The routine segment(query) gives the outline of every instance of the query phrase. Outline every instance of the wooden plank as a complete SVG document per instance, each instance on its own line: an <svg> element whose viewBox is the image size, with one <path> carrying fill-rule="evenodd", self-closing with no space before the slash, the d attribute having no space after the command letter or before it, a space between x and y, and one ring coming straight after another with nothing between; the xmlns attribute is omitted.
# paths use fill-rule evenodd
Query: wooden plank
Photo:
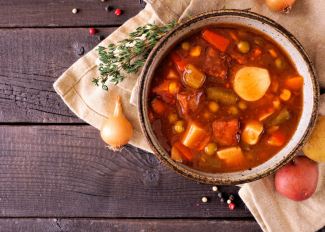
<svg viewBox="0 0 325 232"><path fill-rule="evenodd" d="M128 146L121 152L113 152L106 148L99 135L99 131L90 126L0 126L0 217L99 217L122 218L203 218L232 217L251 217L251 214L239 197L238 193L239 187L233 186L218 186L226 198L230 195L234 195L235 210L230 210L227 203L221 203L216 192L212 192L212 186L201 184L187 179L173 172L167 167L153 154L145 152L132 146ZM207 203L200 201L204 196L209 199Z"/></svg>
<svg viewBox="0 0 325 232"><path fill-rule="evenodd" d="M77 118L69 109L54 90L53 85L54 81L68 68L78 59L95 47L100 41L98 37L101 35L105 37L112 33L116 28L101 28L96 35L90 35L87 28L77 28L73 29L4 29L0 30L0 47L6 49L1 49L0 54L0 122L26 122L49 123L70 123L75 122L79 123L84 121Z"/></svg>
<svg viewBox="0 0 325 232"><path fill-rule="evenodd" d="M104 2L99 0L95 1L91 1L73 0L65 1L49 0L45 1L41 0L27 0L23 1L19 0L0 0L0 28L19 27L81 27L111 26L120 25L140 12L141 8L138 0L112 0ZM123 13L117 17L114 13L116 9L120 9ZM105 6L110 5L112 9L108 12L105 11ZM73 15L72 11L74 8L78 9L78 13Z"/></svg>
<svg viewBox="0 0 325 232"><path fill-rule="evenodd" d="M177 219L173 220L145 219L141 220L137 219L129 220L131 219L105 219L54 219L56 218L44 219L37 218L35 219L0 219L0 231L6 232L9 231L25 231L34 232L45 231L49 232L64 231L76 231L80 232L85 231L109 231L148 232L154 231L159 232L181 231L192 232L203 231L207 232L211 231L230 231L241 232L248 231L253 232L262 231L256 221L252 219L240 220L193 220L183 220Z"/></svg>

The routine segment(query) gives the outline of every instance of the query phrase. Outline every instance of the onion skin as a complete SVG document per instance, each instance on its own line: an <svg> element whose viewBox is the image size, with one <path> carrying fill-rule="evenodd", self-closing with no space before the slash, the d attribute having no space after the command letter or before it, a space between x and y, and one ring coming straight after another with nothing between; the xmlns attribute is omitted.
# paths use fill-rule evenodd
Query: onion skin
<svg viewBox="0 0 325 232"><path fill-rule="evenodd" d="M100 133L102 138L109 146L112 150L116 151L121 150L123 145L124 145L130 141L133 135L133 130L132 126L128 120L122 115L122 108L120 100L119 95L116 95L116 105L115 110L113 116L112 116L103 123Z"/></svg>
<svg viewBox="0 0 325 232"><path fill-rule="evenodd" d="M294 4L296 0L266 0L266 2L269 8L273 11L278 12L282 12L289 13L291 9L291 6Z"/></svg>

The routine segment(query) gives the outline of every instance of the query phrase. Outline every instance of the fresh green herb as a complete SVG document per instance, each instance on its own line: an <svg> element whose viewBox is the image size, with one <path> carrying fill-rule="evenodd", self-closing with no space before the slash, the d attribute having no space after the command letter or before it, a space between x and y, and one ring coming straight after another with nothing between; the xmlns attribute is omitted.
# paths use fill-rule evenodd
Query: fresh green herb
<svg viewBox="0 0 325 232"><path fill-rule="evenodd" d="M226 9L226 5L224 5L222 9Z"/></svg>
<svg viewBox="0 0 325 232"><path fill-rule="evenodd" d="M186 14L190 19L192 16L190 14L186 13Z"/></svg>
<svg viewBox="0 0 325 232"><path fill-rule="evenodd" d="M117 45L113 44L109 44L107 47L99 46L96 50L99 55L100 64L98 65L98 69L100 72L100 76L96 78L93 78L92 83L97 86L101 86L103 90L107 91L108 89L106 83L108 80L117 84L124 80L125 76L121 75L122 70L129 74L131 73L136 74L141 66L144 64L152 49L161 38L169 31L178 24L175 20L171 22L173 23L160 26L153 24L147 24L141 27L138 27L135 32L130 33L128 38L118 42Z"/></svg>

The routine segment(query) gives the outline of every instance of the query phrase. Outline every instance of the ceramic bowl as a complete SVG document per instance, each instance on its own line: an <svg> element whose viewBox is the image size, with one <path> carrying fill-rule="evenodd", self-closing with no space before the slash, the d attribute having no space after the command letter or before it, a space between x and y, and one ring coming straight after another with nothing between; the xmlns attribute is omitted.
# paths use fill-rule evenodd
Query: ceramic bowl
<svg viewBox="0 0 325 232"><path fill-rule="evenodd" d="M145 64L139 82L138 108L141 125L146 138L153 151L163 163L179 174L193 180L209 184L230 185L254 181L270 174L274 172L289 162L301 149L308 139L313 129L317 116L318 111L319 87L315 76L315 72L311 62L302 46L293 35L281 26L268 18L258 14L250 12L237 10L220 10L201 14L191 18L172 29L167 35L162 38L152 51ZM304 77L303 96L303 110L300 122L296 131L290 142L279 152L274 157L262 164L249 170L229 173L206 173L198 171L172 160L168 154L159 143L151 127L148 117L148 97L147 95L154 72L156 68L173 46L199 28L211 25L223 24L226 23L236 24L251 27L258 30L272 38L284 49L291 58L295 65L300 75Z"/></svg>

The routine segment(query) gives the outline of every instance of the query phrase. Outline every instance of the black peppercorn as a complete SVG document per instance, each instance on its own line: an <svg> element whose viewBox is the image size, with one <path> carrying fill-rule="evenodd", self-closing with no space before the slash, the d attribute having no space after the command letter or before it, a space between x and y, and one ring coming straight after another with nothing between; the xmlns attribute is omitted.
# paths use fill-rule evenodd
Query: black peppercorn
<svg viewBox="0 0 325 232"><path fill-rule="evenodd" d="M105 11L110 11L110 6L109 5L105 7Z"/></svg>

